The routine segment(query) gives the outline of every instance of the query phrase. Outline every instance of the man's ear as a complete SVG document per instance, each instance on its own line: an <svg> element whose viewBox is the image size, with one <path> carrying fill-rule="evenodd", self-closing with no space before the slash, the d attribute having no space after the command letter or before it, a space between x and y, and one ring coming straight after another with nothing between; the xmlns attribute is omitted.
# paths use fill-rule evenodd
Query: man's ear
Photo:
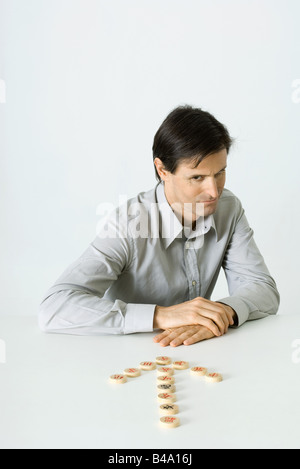
<svg viewBox="0 0 300 469"><path fill-rule="evenodd" d="M161 180L166 181L169 172L166 170L161 160L157 157L154 160L154 162L157 172L161 179Z"/></svg>

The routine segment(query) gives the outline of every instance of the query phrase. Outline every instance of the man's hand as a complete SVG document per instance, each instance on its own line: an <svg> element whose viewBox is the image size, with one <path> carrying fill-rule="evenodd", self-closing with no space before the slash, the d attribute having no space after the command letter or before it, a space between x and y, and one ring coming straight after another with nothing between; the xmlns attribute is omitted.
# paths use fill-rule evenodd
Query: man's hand
<svg viewBox="0 0 300 469"><path fill-rule="evenodd" d="M175 347L181 345L191 345L197 342L208 339L214 337L214 335L210 330L203 326L199 325L190 325L166 330L153 338L154 342L158 343L162 346L166 346L170 345Z"/></svg>
<svg viewBox="0 0 300 469"><path fill-rule="evenodd" d="M190 325L199 325L203 326L211 331L213 335L220 336L226 333L228 329L228 327L234 325L234 319L236 315L235 311L230 306L205 299L201 297L198 297L194 299L174 306L166 307L156 306L153 326L156 328L166 330L172 328Z"/></svg>

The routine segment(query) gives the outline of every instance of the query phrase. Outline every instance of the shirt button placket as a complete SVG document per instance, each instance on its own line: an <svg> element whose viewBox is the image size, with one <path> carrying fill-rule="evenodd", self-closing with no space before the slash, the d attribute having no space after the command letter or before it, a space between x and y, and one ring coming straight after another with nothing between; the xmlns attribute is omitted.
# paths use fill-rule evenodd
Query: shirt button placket
<svg viewBox="0 0 300 469"><path fill-rule="evenodd" d="M196 251L192 247L191 242L186 242L185 247L185 256L186 270L188 279L189 291L189 296L190 300L195 298L198 296L199 282L195 279L199 277L199 273L198 269Z"/></svg>

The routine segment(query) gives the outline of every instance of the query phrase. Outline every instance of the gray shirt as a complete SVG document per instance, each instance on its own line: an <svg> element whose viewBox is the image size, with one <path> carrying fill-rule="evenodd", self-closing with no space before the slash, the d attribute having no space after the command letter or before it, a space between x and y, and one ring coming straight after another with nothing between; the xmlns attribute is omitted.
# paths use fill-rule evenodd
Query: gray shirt
<svg viewBox="0 0 300 469"><path fill-rule="evenodd" d="M215 213L207 217L200 217L195 230L189 230L181 224L166 200L163 183L159 183L154 189L140 194L109 214L94 240L80 257L69 266L45 295L39 310L39 324L44 331L86 335L109 334L124 334L153 331L153 318L156 305L171 306L199 297L210 298L222 267L228 283L229 296L218 300L236 310L239 326L248 320L262 318L270 314L276 314L279 304L279 294L275 284L256 245L240 201L231 191L224 189Z"/></svg>

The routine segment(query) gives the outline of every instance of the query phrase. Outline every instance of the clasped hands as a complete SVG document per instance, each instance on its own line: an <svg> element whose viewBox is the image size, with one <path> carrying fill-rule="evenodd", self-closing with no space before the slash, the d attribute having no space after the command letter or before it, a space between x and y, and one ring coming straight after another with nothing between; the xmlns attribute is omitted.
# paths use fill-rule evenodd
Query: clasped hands
<svg viewBox="0 0 300 469"><path fill-rule="evenodd" d="M158 343L162 346L168 346L191 345L197 342L225 334L230 326L233 326L237 317L235 312L230 306L220 303L208 300L198 296L197 298L174 306L166 307L156 306L153 325L155 329L161 329L164 331L153 338L154 342Z"/></svg>

